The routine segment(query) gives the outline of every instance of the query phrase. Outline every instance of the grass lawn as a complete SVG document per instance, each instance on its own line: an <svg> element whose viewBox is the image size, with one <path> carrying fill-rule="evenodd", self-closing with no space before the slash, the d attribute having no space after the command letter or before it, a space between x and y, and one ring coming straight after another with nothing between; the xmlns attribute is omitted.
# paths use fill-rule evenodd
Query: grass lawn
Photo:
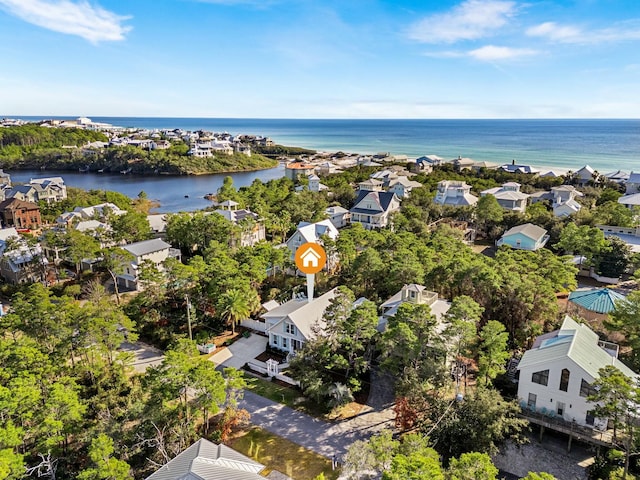
<svg viewBox="0 0 640 480"><path fill-rule="evenodd" d="M318 418L325 418L328 411L310 400L304 397L301 392L293 388L286 387L270 381L261 379L245 373L245 379L247 383L247 389L256 394Z"/></svg>
<svg viewBox="0 0 640 480"><path fill-rule="evenodd" d="M292 442L257 427L253 427L237 433L227 444L239 452L250 457L266 466L268 470L277 470L289 476L295 480L312 480L322 472L327 480L338 478L338 471L332 471L330 460Z"/></svg>

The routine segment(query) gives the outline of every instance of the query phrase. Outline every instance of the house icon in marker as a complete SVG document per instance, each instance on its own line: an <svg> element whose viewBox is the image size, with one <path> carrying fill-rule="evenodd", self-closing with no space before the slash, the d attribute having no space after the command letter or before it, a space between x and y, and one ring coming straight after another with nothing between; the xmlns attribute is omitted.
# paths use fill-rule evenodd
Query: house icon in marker
<svg viewBox="0 0 640 480"><path fill-rule="evenodd" d="M301 272L307 274L315 274L322 270L326 263L327 259L326 254L321 245L309 242L299 246L295 253L295 261L296 265Z"/></svg>
<svg viewBox="0 0 640 480"><path fill-rule="evenodd" d="M321 257L313 248L309 247L305 252L300 255L302 262L303 266L309 268L318 268L318 263Z"/></svg>

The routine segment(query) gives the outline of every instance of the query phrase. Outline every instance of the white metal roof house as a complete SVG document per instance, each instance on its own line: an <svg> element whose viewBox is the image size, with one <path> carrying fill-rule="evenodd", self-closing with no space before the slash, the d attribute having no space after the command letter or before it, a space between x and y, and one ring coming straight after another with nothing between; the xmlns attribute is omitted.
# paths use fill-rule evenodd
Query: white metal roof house
<svg viewBox="0 0 640 480"><path fill-rule="evenodd" d="M442 205L461 206L466 206L475 205L479 199L470 193L471 186L462 181L443 180L438 183L436 196L435 197L434 202Z"/></svg>
<svg viewBox="0 0 640 480"><path fill-rule="evenodd" d="M491 195L495 197L500 206L505 209L524 213L526 210L528 195L520 191L521 184L514 182L508 182L499 187L497 187L485 190L480 193L481 196Z"/></svg>
<svg viewBox="0 0 640 480"><path fill-rule="evenodd" d="M329 218L315 223L301 222L298 226L295 232L285 243L291 252L292 258L298 248L305 243L315 243L322 244L322 237L325 236L334 241L339 236L339 232Z"/></svg>
<svg viewBox="0 0 640 480"><path fill-rule="evenodd" d="M348 225L350 217L349 210L345 209L346 208L339 206L332 206L325 209L325 213L330 218L328 218L335 227L339 229Z"/></svg>
<svg viewBox="0 0 640 480"><path fill-rule="evenodd" d="M390 180L389 183L388 191L394 193L399 198L407 198L410 194L413 189L422 187L423 185L419 182L411 180L405 176L400 176L400 177Z"/></svg>
<svg viewBox="0 0 640 480"><path fill-rule="evenodd" d="M516 226L506 231L501 238L496 241L496 246L507 245L513 248L518 249L534 251L544 247L549 239L549 236L546 230L530 223Z"/></svg>
<svg viewBox="0 0 640 480"><path fill-rule="evenodd" d="M155 239L147 240L125 245L121 247L133 256L133 260L125 267L124 272L117 277L119 283L128 289L138 290L140 286L138 281L139 267L144 261L151 261L158 269L162 271L164 262L168 257L180 258L180 250L171 248L170 244L156 237Z"/></svg>
<svg viewBox="0 0 640 480"><path fill-rule="evenodd" d="M585 398L593 392L592 383L599 377L598 370L611 364L634 380L639 376L617 359L618 350L617 345L600 341L597 335L587 325L578 323L566 315L560 329L540 336L536 339L531 349L524 354L517 367L519 371L518 397L523 408L551 415L579 425L605 429L608 420L595 418L592 413L594 405Z"/></svg>
<svg viewBox="0 0 640 480"><path fill-rule="evenodd" d="M300 295L289 301L266 312L261 316L265 321L270 346L288 352L293 352L300 349L304 343L315 335L314 329L322 330L324 325L323 316L332 299L336 297L336 287L321 296L310 301L305 296Z"/></svg>
<svg viewBox="0 0 640 480"><path fill-rule="evenodd" d="M551 189L553 197L552 206L554 215L559 217L566 216L576 213L583 207L574 199L585 195L570 185L560 185Z"/></svg>
<svg viewBox="0 0 640 480"><path fill-rule="evenodd" d="M635 207L640 206L640 193L634 193L632 194L628 194L618 198L618 203L619 203L631 209Z"/></svg>
<svg viewBox="0 0 640 480"><path fill-rule="evenodd" d="M640 192L640 172L631 172L628 178L625 183L626 185L626 189L625 193L629 195L630 194L635 194Z"/></svg>
<svg viewBox="0 0 640 480"><path fill-rule="evenodd" d="M438 293L427 290L424 286L416 284L408 284L403 286L401 290L380 305L381 315L379 319L378 330L383 332L386 327L387 321L396 314L401 304L407 302L417 304L425 304L429 305L433 314L442 328L438 327L440 332L443 328L442 322L444 314L449 310L451 303L438 298Z"/></svg>
<svg viewBox="0 0 640 480"><path fill-rule="evenodd" d="M148 480L264 480L265 477L260 475L265 466L242 454L233 449L222 444L216 444L201 438L145 479Z"/></svg>

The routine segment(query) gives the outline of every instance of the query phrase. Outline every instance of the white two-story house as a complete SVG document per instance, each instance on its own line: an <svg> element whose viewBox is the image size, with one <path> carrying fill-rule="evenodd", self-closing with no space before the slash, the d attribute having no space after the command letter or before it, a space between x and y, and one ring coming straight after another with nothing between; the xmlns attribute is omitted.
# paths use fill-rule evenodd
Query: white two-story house
<svg viewBox="0 0 640 480"><path fill-rule="evenodd" d="M521 184L514 182L508 182L499 187L497 187L482 191L480 194L482 196L491 195L495 197L499 205L504 209L523 213L525 212L529 195L521 192L520 190Z"/></svg>
<svg viewBox="0 0 640 480"><path fill-rule="evenodd" d="M269 345L273 348L277 348L283 351L291 353L302 348L303 344L317 333L322 331L324 324L323 318L325 310L336 296L337 287L320 296L309 301L305 296L299 296L281 305L270 310L262 315L266 326L266 332L269 338Z"/></svg>
<svg viewBox="0 0 640 480"><path fill-rule="evenodd" d="M570 422L574 421L579 425L605 429L607 425L607 419L597 418L593 415L594 405L586 399L594 392L592 384L598 377L600 369L611 364L635 381L639 376L617 359L617 345L600 341L597 335L587 325L578 323L566 315L560 329L540 336L536 339L531 349L524 354L517 367L519 371L518 398L523 408L560 418Z"/></svg>
<svg viewBox="0 0 640 480"><path fill-rule="evenodd" d="M553 197L552 206L554 215L559 217L566 216L576 213L581 209L581 204L576 201L575 198L585 196L571 185L562 185L551 188Z"/></svg>
<svg viewBox="0 0 640 480"><path fill-rule="evenodd" d="M389 225L392 214L400 209L400 201L396 195L392 192L372 191L360 190L353 206L350 210L350 219L351 223L359 223L363 225L365 229L383 228Z"/></svg>
<svg viewBox="0 0 640 480"><path fill-rule="evenodd" d="M161 272L163 269L163 263L168 258L180 258L180 250L171 248L170 244L156 237L155 239L147 240L125 245L121 247L133 256L133 260L125 266L123 273L117 276L118 283L128 289L138 290L140 288L139 281L139 275L140 265L146 261L151 261Z"/></svg>
<svg viewBox="0 0 640 480"><path fill-rule="evenodd" d="M396 314L401 304L406 302L416 304L425 304L429 305L431 312L436 318L439 325L437 329L438 333L444 329L443 322L444 316L451 306L450 302L439 298L437 293L429 290L424 286L416 284L408 284L403 286L401 290L380 305L381 314L379 318L378 331L385 331L388 320Z"/></svg>
<svg viewBox="0 0 640 480"><path fill-rule="evenodd" d="M471 186L462 181L443 180L438 183L436 195L433 202L443 205L460 206L466 206L475 205L479 199L470 193L471 189Z"/></svg>

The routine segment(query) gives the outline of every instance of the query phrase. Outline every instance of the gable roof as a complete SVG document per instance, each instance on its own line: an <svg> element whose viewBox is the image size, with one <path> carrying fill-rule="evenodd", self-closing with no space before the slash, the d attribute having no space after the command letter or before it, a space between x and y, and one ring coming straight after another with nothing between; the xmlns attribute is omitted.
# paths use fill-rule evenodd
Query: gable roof
<svg viewBox="0 0 640 480"><path fill-rule="evenodd" d="M297 231L303 238L307 242L317 243L322 235L326 235L332 239L337 239L339 232L330 220L326 219L315 223L302 222L297 226Z"/></svg>
<svg viewBox="0 0 640 480"><path fill-rule="evenodd" d="M323 316L332 299L336 297L337 287L314 299L310 303L306 297L293 299L263 314L261 318L268 319L276 319L276 325L287 318L291 321L305 338L310 339L313 335L312 328L316 324L322 329L324 326Z"/></svg>
<svg viewBox="0 0 640 480"><path fill-rule="evenodd" d="M627 178L627 183L640 183L640 172L631 172L628 179Z"/></svg>
<svg viewBox="0 0 640 480"><path fill-rule="evenodd" d="M518 370L539 365L543 367L565 358L570 358L594 379L598 378L598 369L608 365L613 365L633 380L638 376L623 363L606 351L598 344L599 340L598 336L586 324L579 324L569 316L565 316L564 320L560 329L538 337L530 350L526 351L518 365Z"/></svg>
<svg viewBox="0 0 640 480"><path fill-rule="evenodd" d="M16 198L11 198L0 202L0 211L11 210L25 209L30 210L35 210L35 209L39 210L39 206L36 204L31 202L20 200Z"/></svg>
<svg viewBox="0 0 640 480"><path fill-rule="evenodd" d="M389 210L391 202L396 198L397 199L396 195L392 192L372 191L359 191L358 195L355 201L354 206L350 211L355 213L376 214ZM377 208L370 209L359 207L359 204L363 202L367 196L369 200L373 201Z"/></svg>
<svg viewBox="0 0 640 480"><path fill-rule="evenodd" d="M588 310L598 313L609 313L615 310L615 303L626 298L625 296L609 288L590 288L573 291L569 295L568 300Z"/></svg>
<svg viewBox="0 0 640 480"><path fill-rule="evenodd" d="M535 241L539 241L547 234L546 230L538 226L529 223L524 224L513 227L505 232L502 237L504 237L516 234L521 234Z"/></svg>
<svg viewBox="0 0 640 480"><path fill-rule="evenodd" d="M618 199L618 203L625 205L640 205L640 193L635 193L633 194L625 195L619 198Z"/></svg>
<svg viewBox="0 0 640 480"><path fill-rule="evenodd" d="M132 254L137 257L153 253L159 251L167 249L172 246L160 239L150 239L152 240L147 240L125 245L121 248L123 248Z"/></svg>
<svg viewBox="0 0 640 480"><path fill-rule="evenodd" d="M264 480L264 477L258 474L264 469L263 465L222 444L216 444L201 438L151 475L145 480Z"/></svg>

